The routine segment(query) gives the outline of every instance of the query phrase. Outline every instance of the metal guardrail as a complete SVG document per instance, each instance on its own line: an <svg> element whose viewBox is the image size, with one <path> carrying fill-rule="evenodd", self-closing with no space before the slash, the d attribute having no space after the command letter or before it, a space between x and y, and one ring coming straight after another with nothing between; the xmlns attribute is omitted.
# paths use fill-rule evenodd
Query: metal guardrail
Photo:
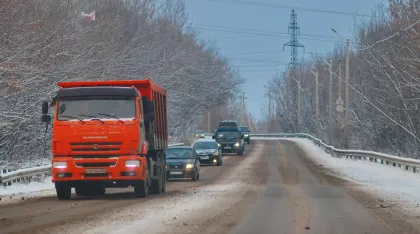
<svg viewBox="0 0 420 234"><path fill-rule="evenodd" d="M9 186L13 183L15 182L19 182L23 180L27 182L30 182L33 176L37 176L49 174L51 173L51 165L44 165L46 166L42 166L30 168L20 169L13 171L9 171L4 173L3 170L0 170L0 183L4 186ZM181 146L185 144L183 143L174 143L172 144L167 145L169 146Z"/></svg>
<svg viewBox="0 0 420 234"><path fill-rule="evenodd" d="M280 133L278 134L250 134L251 139L272 138L301 138L308 139L312 141L317 145L321 147L325 151L335 157L343 157L369 161L386 165L391 165L394 167L398 167L408 171L410 170L414 173L420 173L420 160L400 157L382 153L372 151L354 150L349 150L339 149L332 146L328 145L321 140L311 135L303 133Z"/></svg>

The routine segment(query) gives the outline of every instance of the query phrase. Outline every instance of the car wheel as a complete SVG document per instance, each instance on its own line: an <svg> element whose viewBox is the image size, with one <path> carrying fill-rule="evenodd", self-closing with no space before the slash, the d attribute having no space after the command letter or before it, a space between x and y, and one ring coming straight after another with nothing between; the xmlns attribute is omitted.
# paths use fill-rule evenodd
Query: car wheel
<svg viewBox="0 0 420 234"><path fill-rule="evenodd" d="M220 155L217 163L217 166L221 166L223 162L222 163L222 158Z"/></svg>
<svg viewBox="0 0 420 234"><path fill-rule="evenodd" d="M198 173L196 168L192 176L192 181L197 181L198 177Z"/></svg>

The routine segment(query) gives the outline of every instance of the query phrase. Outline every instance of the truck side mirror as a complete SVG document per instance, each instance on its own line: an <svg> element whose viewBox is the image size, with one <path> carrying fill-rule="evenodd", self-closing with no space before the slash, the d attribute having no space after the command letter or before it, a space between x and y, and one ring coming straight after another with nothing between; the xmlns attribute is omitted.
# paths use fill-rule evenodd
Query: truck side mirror
<svg viewBox="0 0 420 234"><path fill-rule="evenodd" d="M51 121L51 117L52 116L48 115L48 109L49 107L48 102L44 101L42 105L42 116L41 121L47 123L48 123Z"/></svg>
<svg viewBox="0 0 420 234"><path fill-rule="evenodd" d="M44 101L42 105L42 114L44 115L48 114L48 110L49 106L47 101Z"/></svg>

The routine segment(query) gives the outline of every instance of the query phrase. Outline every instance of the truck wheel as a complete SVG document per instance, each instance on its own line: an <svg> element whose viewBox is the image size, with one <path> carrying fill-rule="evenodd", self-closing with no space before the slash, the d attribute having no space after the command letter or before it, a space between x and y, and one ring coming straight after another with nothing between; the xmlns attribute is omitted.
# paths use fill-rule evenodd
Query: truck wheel
<svg viewBox="0 0 420 234"><path fill-rule="evenodd" d="M161 167L163 168L162 171L162 178L163 176L162 183L162 188L161 192L164 193L166 192L166 184L167 180L166 167L166 163L164 160L164 165ZM165 154L163 154L163 158L165 158Z"/></svg>
<svg viewBox="0 0 420 234"><path fill-rule="evenodd" d="M155 180L152 180L152 184L151 189L152 189L152 193L156 194L160 194L162 192L163 176L162 174L163 170L163 163L161 163L162 161L161 155L159 152L158 159L158 164L162 164L156 168L157 170L157 177L159 177Z"/></svg>
<svg viewBox="0 0 420 234"><path fill-rule="evenodd" d="M71 197L71 187L66 183L61 182L56 182L55 185L57 197L60 200L69 200Z"/></svg>
<svg viewBox="0 0 420 234"><path fill-rule="evenodd" d="M134 192L136 197L140 198L144 198L148 196L148 192L149 188L148 184L149 172L147 168L146 167L147 173L146 171L146 176L145 180L142 180L138 181L134 187Z"/></svg>

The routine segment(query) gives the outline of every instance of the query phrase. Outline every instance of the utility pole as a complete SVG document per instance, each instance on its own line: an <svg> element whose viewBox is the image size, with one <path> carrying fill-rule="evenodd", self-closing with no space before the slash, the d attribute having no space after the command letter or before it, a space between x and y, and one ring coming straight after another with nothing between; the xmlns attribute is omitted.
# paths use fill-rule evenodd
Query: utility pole
<svg viewBox="0 0 420 234"><path fill-rule="evenodd" d="M241 108L240 123L242 125L244 125L245 119L245 114L246 116L245 109L245 105L244 103L246 98L245 97L245 92L242 93L241 104Z"/></svg>
<svg viewBox="0 0 420 234"><path fill-rule="evenodd" d="M301 109L300 96L301 88L300 81L297 81L298 87L298 133L302 132L301 131Z"/></svg>
<svg viewBox="0 0 420 234"><path fill-rule="evenodd" d="M316 89L316 111L315 115L316 121L315 119L316 129L316 136L320 135L319 134L319 94L318 92L319 88L318 75L318 71L316 72L311 71L313 70L309 70L315 75Z"/></svg>
<svg viewBox="0 0 420 234"><path fill-rule="evenodd" d="M318 84L319 86L318 77L318 70L315 74L316 90L316 134L318 137L319 131L319 95L318 91L319 89Z"/></svg>
<svg viewBox="0 0 420 234"><path fill-rule="evenodd" d="M211 133L210 118L210 111L208 111L207 115L208 119L207 117L208 121L208 133Z"/></svg>
<svg viewBox="0 0 420 234"><path fill-rule="evenodd" d="M345 74L346 78L345 101L345 120L344 139L344 145L345 149L348 149L349 147L348 125L349 111L349 49L350 43L349 39L346 39L346 69Z"/></svg>
<svg viewBox="0 0 420 234"><path fill-rule="evenodd" d="M342 112L340 111L338 111L338 132L339 146L341 149L342 143ZM342 100L342 63L340 60L339 68L339 72L338 87L338 99Z"/></svg>
<svg viewBox="0 0 420 234"><path fill-rule="evenodd" d="M330 60L329 67L330 74L329 87L329 139L330 145L333 141L333 131L332 114L333 109L332 94L332 76L333 78L332 63L334 61Z"/></svg>
<svg viewBox="0 0 420 234"><path fill-rule="evenodd" d="M269 91L268 95L269 99L268 110L268 133L272 132L271 131L271 94Z"/></svg>

